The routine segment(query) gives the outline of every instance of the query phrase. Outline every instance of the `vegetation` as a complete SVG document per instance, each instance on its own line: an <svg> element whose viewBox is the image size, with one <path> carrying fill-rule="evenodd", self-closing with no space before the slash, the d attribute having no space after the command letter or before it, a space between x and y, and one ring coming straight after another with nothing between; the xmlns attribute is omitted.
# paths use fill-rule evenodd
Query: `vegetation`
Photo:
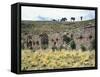
<svg viewBox="0 0 100 77"><path fill-rule="evenodd" d="M66 35L63 36L63 41L67 42L65 43L68 44L72 39Z"/></svg>
<svg viewBox="0 0 100 77"><path fill-rule="evenodd" d="M73 39L70 44L70 46L72 50L75 49L76 49L76 45Z"/></svg>
<svg viewBox="0 0 100 77"><path fill-rule="evenodd" d="M73 50L69 51L70 50L64 50L64 49L60 51L57 51L53 52L52 50L46 49L48 50L38 50L35 52L30 51L32 50L22 50L22 55L21 60L22 64L21 62L22 67L21 65L21 70L35 70L50 69L54 69L63 68L67 68L82 67L94 67L95 65L95 52L93 51L89 52L91 51L87 51L83 52L80 50L76 51L76 50L71 51Z"/></svg>
<svg viewBox="0 0 100 77"><path fill-rule="evenodd" d="M86 47L85 46L81 44L81 49L82 51L86 51Z"/></svg>
<svg viewBox="0 0 100 77"><path fill-rule="evenodd" d="M73 31L74 32L79 31L79 28L83 26L86 26L90 23L94 25L95 24L95 20L89 20L87 21L83 21L69 22L68 21L64 22L60 22L46 21L22 21L22 25L21 28L22 26L21 30L22 28L22 33L27 32L31 32L35 34L37 34L41 32L45 32L44 31L49 33L50 32L54 31L59 32L63 32L61 31L65 32L63 31L69 31L67 32L71 31L69 32Z"/></svg>
<svg viewBox="0 0 100 77"><path fill-rule="evenodd" d="M59 22L54 19L55 20L49 21L22 21L21 30L22 34L21 35L22 39L21 43L22 47L21 56L21 70L34 70L51 69L67 68L84 67L94 67L95 65L95 39L92 40L92 37L88 37L89 34L88 35L89 31L88 33L86 29L86 34L85 34L84 33L83 29L84 27L89 25L92 26L92 25L95 26L95 20L80 21L75 21L74 17L73 20L75 22L68 22L66 18L62 18L63 22L59 21ZM61 40L63 40L63 44L60 46L55 46L57 45L51 46L51 49L49 49L49 46L50 42L54 43L54 41L44 38L48 41L43 41L43 43L42 44L37 42L34 42L36 43L34 47L30 50L26 47L24 47L24 45L27 46L27 40L26 35L28 34L32 34L32 36L35 37L34 35L38 35L40 39L40 34L42 33L46 33L48 36L48 38L52 36L51 35L55 33L58 33L62 36L58 36L57 38L61 37ZM90 51L87 47L89 44L90 46L90 41L91 43L90 49L91 47L91 50ZM36 49L36 45L41 45L41 47L39 48L37 47ZM88 34L87 35L86 37L82 36L81 34L85 35ZM30 43L32 43L37 40L31 39L34 40ZM77 49L79 45L79 47L81 48ZM88 40L89 43L87 43ZM58 41L57 39L56 42ZM82 20L82 16L81 19Z"/></svg>

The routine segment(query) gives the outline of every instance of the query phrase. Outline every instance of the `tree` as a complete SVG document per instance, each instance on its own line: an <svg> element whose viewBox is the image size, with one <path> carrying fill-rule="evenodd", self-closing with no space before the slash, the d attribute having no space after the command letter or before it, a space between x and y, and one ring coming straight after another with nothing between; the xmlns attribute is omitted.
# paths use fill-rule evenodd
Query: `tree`
<svg viewBox="0 0 100 77"><path fill-rule="evenodd" d="M52 21L58 21L54 19L53 19Z"/></svg>
<svg viewBox="0 0 100 77"><path fill-rule="evenodd" d="M82 22L83 16L80 17L80 18Z"/></svg>
<svg viewBox="0 0 100 77"><path fill-rule="evenodd" d="M60 20L62 21L66 21L68 19L65 17Z"/></svg>
<svg viewBox="0 0 100 77"><path fill-rule="evenodd" d="M75 21L75 17L71 17L71 21Z"/></svg>

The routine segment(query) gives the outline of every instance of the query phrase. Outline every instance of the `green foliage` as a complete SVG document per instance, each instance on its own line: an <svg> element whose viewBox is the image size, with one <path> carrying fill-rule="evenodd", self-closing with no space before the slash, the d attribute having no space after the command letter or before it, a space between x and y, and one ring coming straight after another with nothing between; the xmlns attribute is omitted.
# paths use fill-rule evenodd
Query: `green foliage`
<svg viewBox="0 0 100 77"><path fill-rule="evenodd" d="M76 45L73 39L70 44L71 49L76 49Z"/></svg>
<svg viewBox="0 0 100 77"><path fill-rule="evenodd" d="M81 44L81 49L82 51L86 51L86 47L85 46Z"/></svg>
<svg viewBox="0 0 100 77"><path fill-rule="evenodd" d="M72 39L66 35L63 36L63 41L67 42L65 43L68 44Z"/></svg>

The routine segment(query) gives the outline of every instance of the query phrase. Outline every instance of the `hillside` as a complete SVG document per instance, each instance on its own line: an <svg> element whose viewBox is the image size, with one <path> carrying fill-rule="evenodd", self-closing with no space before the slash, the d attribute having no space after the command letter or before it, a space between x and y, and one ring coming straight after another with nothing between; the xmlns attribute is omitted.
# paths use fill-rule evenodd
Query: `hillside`
<svg viewBox="0 0 100 77"><path fill-rule="evenodd" d="M61 31L65 32L66 30L66 32L73 31L77 31L80 29L78 28L85 27L91 25L91 26L95 26L95 20L94 19L92 20L83 21L69 22L64 22L50 21L22 21L21 25L22 23L21 28L22 26L22 32L31 32L37 34L41 32L48 32L46 33L53 32L63 32Z"/></svg>

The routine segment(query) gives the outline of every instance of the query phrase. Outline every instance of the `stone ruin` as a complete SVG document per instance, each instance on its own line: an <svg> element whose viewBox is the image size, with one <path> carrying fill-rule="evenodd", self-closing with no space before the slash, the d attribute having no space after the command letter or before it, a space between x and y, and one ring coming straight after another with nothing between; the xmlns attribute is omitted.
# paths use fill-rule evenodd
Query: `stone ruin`
<svg viewBox="0 0 100 77"><path fill-rule="evenodd" d="M81 44L82 44L87 48L85 49L89 49L90 45L91 47L91 42L94 38L95 40L95 26L86 26L88 27L84 27L80 28L80 32L78 31L73 33L69 32L70 33L64 32L50 32L48 33L44 32L37 35L36 34L28 33L24 34L26 33L22 33L21 47L24 49L32 49L34 51L38 49L47 49L47 48L51 49L55 48L56 49L62 49L60 48L68 49L72 49L70 48L68 43L65 42L67 41L65 41L63 36L66 36L70 38L74 41L75 41L76 47L76 49L80 49Z"/></svg>

